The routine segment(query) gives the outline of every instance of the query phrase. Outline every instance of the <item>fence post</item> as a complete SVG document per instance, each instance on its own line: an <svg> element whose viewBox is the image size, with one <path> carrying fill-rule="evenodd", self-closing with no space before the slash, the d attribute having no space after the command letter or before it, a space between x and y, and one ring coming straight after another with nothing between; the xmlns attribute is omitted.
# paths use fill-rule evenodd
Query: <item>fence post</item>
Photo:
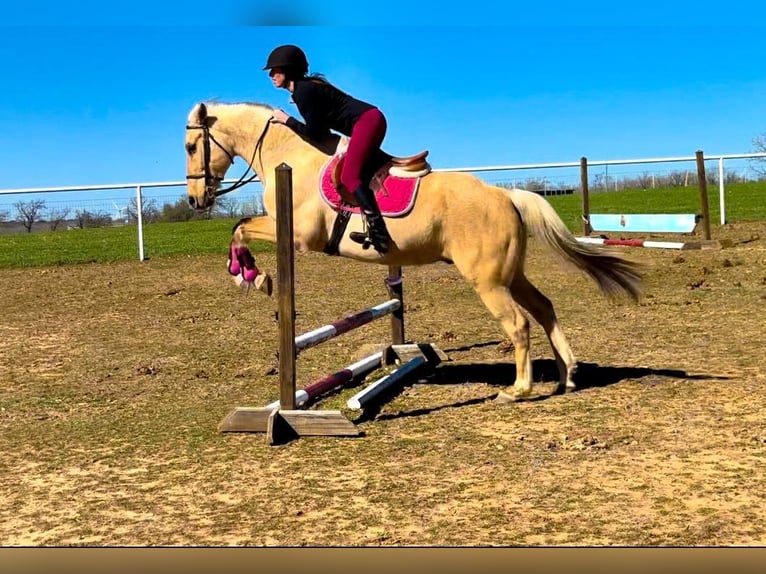
<svg viewBox="0 0 766 574"><path fill-rule="evenodd" d="M698 183L700 195L700 203L702 212L704 239L709 241L711 238L711 232L708 200L706 178L703 151L698 149L695 153L696 157Z"/></svg>
<svg viewBox="0 0 766 574"><path fill-rule="evenodd" d="M587 158L582 156L580 162L582 197L582 213L583 235L588 236L592 230L589 219L589 202L588 179Z"/></svg>
<svg viewBox="0 0 766 574"><path fill-rule="evenodd" d="M137 185L136 189L137 223L137 229L139 249L139 261L145 261L143 230L142 209L142 189L141 185Z"/></svg>
<svg viewBox="0 0 766 574"><path fill-rule="evenodd" d="M292 179L292 169L286 163L282 163L275 168L277 226L276 224L277 246L277 276L278 318L280 334L278 364L280 384L280 408L286 410L294 410L296 406L295 396L296 376L295 325L293 216Z"/></svg>
<svg viewBox="0 0 766 574"><path fill-rule="evenodd" d="M719 156L718 165L719 189L720 220L721 225L724 225L726 222L725 209L725 197L724 174L724 158Z"/></svg>

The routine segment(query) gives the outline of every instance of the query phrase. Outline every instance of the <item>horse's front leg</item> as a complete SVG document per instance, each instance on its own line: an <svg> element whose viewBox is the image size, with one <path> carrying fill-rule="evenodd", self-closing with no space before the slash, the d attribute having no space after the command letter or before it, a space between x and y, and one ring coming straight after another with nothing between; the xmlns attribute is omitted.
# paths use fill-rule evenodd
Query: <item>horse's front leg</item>
<svg viewBox="0 0 766 574"><path fill-rule="evenodd" d="M229 272L246 293L252 285L271 297L273 283L269 274L260 271L256 264L255 259L247 246L250 241L257 239L273 242L276 240L276 230L275 221L266 215L254 218L246 218L239 221L233 231L233 236L230 245L228 265Z"/></svg>
<svg viewBox="0 0 766 574"><path fill-rule="evenodd" d="M246 246L250 242L257 239L276 243L276 221L268 215L263 216L244 218L237 223L233 231L233 242L242 247Z"/></svg>

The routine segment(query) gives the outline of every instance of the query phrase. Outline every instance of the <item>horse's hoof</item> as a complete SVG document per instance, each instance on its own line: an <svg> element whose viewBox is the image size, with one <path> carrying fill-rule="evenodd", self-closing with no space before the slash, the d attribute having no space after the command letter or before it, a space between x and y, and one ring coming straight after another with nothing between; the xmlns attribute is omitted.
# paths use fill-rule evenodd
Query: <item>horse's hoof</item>
<svg viewBox="0 0 766 574"><path fill-rule="evenodd" d="M272 279L270 275L266 273L257 276L254 281L254 286L259 290L266 294L267 296L271 297L273 288L273 283Z"/></svg>
<svg viewBox="0 0 766 574"><path fill-rule="evenodd" d="M514 403L520 400L514 395L509 394L502 391L498 393L498 394L493 401L494 402L501 405Z"/></svg>
<svg viewBox="0 0 766 574"><path fill-rule="evenodd" d="M244 280L241 274L237 276L233 277L234 282L240 289L243 295L247 295L251 287L253 286L253 282Z"/></svg>

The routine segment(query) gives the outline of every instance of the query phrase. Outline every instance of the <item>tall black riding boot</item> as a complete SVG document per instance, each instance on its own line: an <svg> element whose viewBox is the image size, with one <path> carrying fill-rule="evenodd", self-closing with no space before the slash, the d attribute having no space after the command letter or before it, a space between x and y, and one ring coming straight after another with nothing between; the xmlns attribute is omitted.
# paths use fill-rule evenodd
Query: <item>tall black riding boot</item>
<svg viewBox="0 0 766 574"><path fill-rule="evenodd" d="M389 249L391 239L384 220L372 190L361 184L354 192L354 196L363 212L369 228L368 232L370 241L377 251L383 254L387 252ZM353 233L351 239L358 241L358 236L355 238Z"/></svg>

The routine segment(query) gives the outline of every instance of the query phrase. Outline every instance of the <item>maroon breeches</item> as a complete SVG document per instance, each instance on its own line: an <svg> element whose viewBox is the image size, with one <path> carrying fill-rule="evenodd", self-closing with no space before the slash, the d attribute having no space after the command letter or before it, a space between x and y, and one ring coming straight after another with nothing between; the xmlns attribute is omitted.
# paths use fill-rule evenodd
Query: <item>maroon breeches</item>
<svg viewBox="0 0 766 574"><path fill-rule="evenodd" d="M387 123L383 114L377 108L369 110L362 114L353 127L340 176L341 182L346 189L353 193L362 183L362 172L367 159L380 147L385 136L387 128Z"/></svg>

